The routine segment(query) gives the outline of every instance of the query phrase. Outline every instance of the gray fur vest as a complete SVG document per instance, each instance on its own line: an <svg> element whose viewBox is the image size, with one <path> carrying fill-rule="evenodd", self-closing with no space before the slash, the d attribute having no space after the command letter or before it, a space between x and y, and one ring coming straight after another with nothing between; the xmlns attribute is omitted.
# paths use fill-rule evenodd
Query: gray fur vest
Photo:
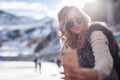
<svg viewBox="0 0 120 80"><path fill-rule="evenodd" d="M80 67L89 68L94 68L95 64L95 60L92 49L90 42L90 34L88 33L89 31L88 30L90 29L86 30L85 30L83 34L84 35L84 39L83 46L79 49L78 50L78 55L79 59ZM104 79L105 80L119 80L118 77L118 76L115 69L114 70L114 66L109 76ZM101 25L99 24L94 24L90 26L96 26L101 27ZM103 30L104 32L104 27ZM91 30L90 32L92 32Z"/></svg>

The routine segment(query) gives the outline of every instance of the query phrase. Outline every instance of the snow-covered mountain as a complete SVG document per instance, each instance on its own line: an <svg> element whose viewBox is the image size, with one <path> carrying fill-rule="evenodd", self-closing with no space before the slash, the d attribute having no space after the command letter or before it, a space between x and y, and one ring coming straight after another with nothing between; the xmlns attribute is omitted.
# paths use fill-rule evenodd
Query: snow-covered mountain
<svg viewBox="0 0 120 80"><path fill-rule="evenodd" d="M4 57L11 56L15 57L16 56L20 56L35 55L35 53L34 51L38 44L44 45L41 42L47 40L48 42L48 44L43 48L42 53L41 53L41 49L39 49L39 53L41 54L44 52L48 52L45 56L50 54L51 55L55 55L51 53L53 53L57 54L58 52L58 50L56 48L60 45L56 44L58 43L57 36L57 25L54 19L50 18L49 16L45 16L45 17L39 20L37 20L23 16L19 16L2 11L0 11L0 49L0 56ZM50 35L50 38L55 40L48 40L47 37ZM53 46L55 47L51 47L51 45ZM45 55L41 56L44 57L44 56ZM56 43L55 41L56 39ZM45 41L44 43L46 43ZM54 32L56 33L53 33Z"/></svg>
<svg viewBox="0 0 120 80"><path fill-rule="evenodd" d="M29 23L34 21L36 20L28 17L22 16L18 16L4 11L0 10L0 25L5 25L3 24L8 25L15 24L19 24L23 23L21 24L25 23Z"/></svg>
<svg viewBox="0 0 120 80"><path fill-rule="evenodd" d="M51 18L48 16L42 17L44 18L37 20L39 19L34 19L30 17L22 16L18 16L4 11L0 10L0 30L5 29L3 28L16 29L27 29L35 27L39 27L43 26L41 27L51 25L54 27L56 27L57 26L56 21L52 18Z"/></svg>

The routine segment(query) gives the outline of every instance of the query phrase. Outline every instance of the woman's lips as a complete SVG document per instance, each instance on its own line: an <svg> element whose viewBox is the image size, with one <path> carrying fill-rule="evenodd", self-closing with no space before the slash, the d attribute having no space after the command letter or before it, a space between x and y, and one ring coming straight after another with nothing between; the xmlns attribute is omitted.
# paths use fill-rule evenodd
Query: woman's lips
<svg viewBox="0 0 120 80"><path fill-rule="evenodd" d="M77 26L73 27L73 30L79 30L80 28L80 26Z"/></svg>

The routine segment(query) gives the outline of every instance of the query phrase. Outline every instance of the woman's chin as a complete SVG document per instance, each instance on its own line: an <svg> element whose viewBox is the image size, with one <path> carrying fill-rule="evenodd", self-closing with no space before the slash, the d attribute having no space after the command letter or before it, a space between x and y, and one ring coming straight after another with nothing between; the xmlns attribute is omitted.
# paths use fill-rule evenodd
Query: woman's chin
<svg viewBox="0 0 120 80"><path fill-rule="evenodd" d="M76 34L79 34L81 31L82 30L78 30L73 32Z"/></svg>

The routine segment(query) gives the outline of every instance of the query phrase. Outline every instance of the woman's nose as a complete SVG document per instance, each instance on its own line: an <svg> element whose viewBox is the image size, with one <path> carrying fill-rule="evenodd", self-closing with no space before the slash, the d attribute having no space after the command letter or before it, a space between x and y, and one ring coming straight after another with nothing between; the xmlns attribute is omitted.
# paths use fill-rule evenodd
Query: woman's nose
<svg viewBox="0 0 120 80"><path fill-rule="evenodd" d="M75 22L74 20L74 26L78 25L77 24L76 20Z"/></svg>

